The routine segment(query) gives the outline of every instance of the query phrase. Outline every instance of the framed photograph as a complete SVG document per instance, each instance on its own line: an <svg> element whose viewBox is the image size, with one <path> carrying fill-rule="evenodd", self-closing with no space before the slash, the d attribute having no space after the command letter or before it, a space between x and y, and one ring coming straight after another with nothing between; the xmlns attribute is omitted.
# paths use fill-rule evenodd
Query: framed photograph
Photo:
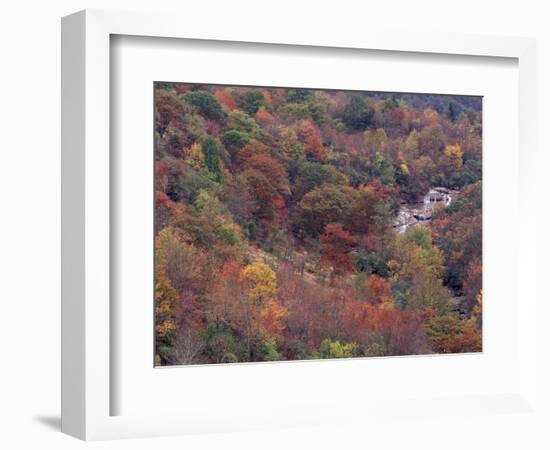
<svg viewBox="0 0 550 450"><path fill-rule="evenodd" d="M319 30L274 32L227 26L211 31L168 15L93 11L66 16L62 23L63 79L62 226L62 431L85 440L318 425L375 420L404 420L395 406L405 404L410 416L490 416L504 411L536 415L536 272L518 262L536 259L534 190L535 152L535 41L523 38L438 34L408 34L377 30L357 34L349 30L330 37Z"/></svg>

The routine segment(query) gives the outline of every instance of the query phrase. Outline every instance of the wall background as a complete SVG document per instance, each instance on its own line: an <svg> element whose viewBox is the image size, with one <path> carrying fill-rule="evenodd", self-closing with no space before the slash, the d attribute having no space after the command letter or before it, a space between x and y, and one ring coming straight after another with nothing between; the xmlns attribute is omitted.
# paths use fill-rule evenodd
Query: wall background
<svg viewBox="0 0 550 450"><path fill-rule="evenodd" d="M0 224L0 338L1 345L0 400L0 447L8 449L33 448L78 449L87 445L59 433L60 293L60 17L84 8L124 9L146 11L161 10L176 11L182 15L182 27L186 20L203 20L207 27L213 14L231 20L232 16L246 15L251 20L280 24L282 29L289 26L307 27L311 22L326 23L327 32L338 32L339 28L381 26L411 30L468 32L474 33L531 36L537 38L538 58L539 226L539 289L543 289L542 281L548 272L544 255L550 249L548 236L542 233L547 227L548 187L542 183L550 166L548 128L550 121L550 34L546 2L533 0L511 1L487 1L465 0L446 2L428 0L380 2L355 2L351 0L304 2L281 0L269 3L240 0L231 1L111 0L59 0L47 2L21 0L4 4L0 16L0 44L2 59L0 71L0 186L2 209ZM363 429L339 427L324 429L304 429L129 441L105 442L87 444L100 449L146 449L160 446L184 448L305 448L330 448L352 446L379 448L460 448L489 446L493 448L547 448L548 443L537 438L536 428L544 425L507 415L497 417L502 433L487 435L475 422L462 419L440 419L430 436L419 431L414 419L405 421L399 429L380 426L375 429L366 422ZM548 359L540 360L544 378L550 380ZM550 343L549 333L541 329L541 338ZM539 315L548 317L546 305L541 305Z"/></svg>

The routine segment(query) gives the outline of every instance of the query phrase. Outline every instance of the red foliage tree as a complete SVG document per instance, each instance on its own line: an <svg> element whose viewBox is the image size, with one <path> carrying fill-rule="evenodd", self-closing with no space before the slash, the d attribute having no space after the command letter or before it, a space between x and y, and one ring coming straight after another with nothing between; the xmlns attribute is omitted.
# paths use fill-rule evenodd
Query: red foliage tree
<svg viewBox="0 0 550 450"><path fill-rule="evenodd" d="M351 234L343 228L341 224L337 223L333 223L325 226L324 233L321 237L321 263L328 268L332 266L335 271L339 273L346 272L352 272L355 268L353 258L350 253L353 249L355 245L355 240Z"/></svg>
<svg viewBox="0 0 550 450"><path fill-rule="evenodd" d="M384 303L374 310L374 314L371 314L370 328L377 333L383 338L387 355L399 355L424 353L429 351L429 347L427 338L422 328L422 317L410 310L397 308L390 303Z"/></svg>
<svg viewBox="0 0 550 450"><path fill-rule="evenodd" d="M221 132L219 124L209 119L206 123L206 130L209 135L211 135L219 137Z"/></svg>
<svg viewBox="0 0 550 450"><path fill-rule="evenodd" d="M183 105L179 100L177 96L172 93L164 91L157 91L155 95L156 118L156 130L161 134L163 134L169 124L173 122L177 124L180 124L185 111Z"/></svg>
<svg viewBox="0 0 550 450"><path fill-rule="evenodd" d="M377 210L382 201L382 199L369 189L361 191L353 206L349 215L346 225L349 229L355 233L365 234L372 233L376 224L376 219L378 215Z"/></svg>
<svg viewBox="0 0 550 450"><path fill-rule="evenodd" d="M391 122L392 126L396 127L407 127L408 125L408 113L406 109L402 107L395 107L391 112Z"/></svg>
<svg viewBox="0 0 550 450"><path fill-rule="evenodd" d="M271 184L273 188L281 193L285 193L288 188L288 182L287 173L284 167L276 160L271 156L267 154L256 154L247 159L244 163L243 166L245 170L255 170L261 172Z"/></svg>
<svg viewBox="0 0 550 450"><path fill-rule="evenodd" d="M191 84L183 83L177 83L175 84L174 85L174 90L179 94L183 94L192 90L193 86Z"/></svg>
<svg viewBox="0 0 550 450"><path fill-rule="evenodd" d="M171 215L172 202L169 198L165 193L160 191L155 191L155 232L158 233L161 229L165 227Z"/></svg>
<svg viewBox="0 0 550 450"><path fill-rule="evenodd" d="M168 179L168 168L163 161L158 161L155 165L155 190L165 192L167 187Z"/></svg>
<svg viewBox="0 0 550 450"><path fill-rule="evenodd" d="M285 202L283 197L279 195L276 195L273 199L273 205L274 205L276 209L284 209L285 207Z"/></svg>
<svg viewBox="0 0 550 450"><path fill-rule="evenodd" d="M380 198L385 200L390 199L394 197L399 194L398 188L394 186L385 185L380 182L380 180L375 178L367 183L366 188L372 192L375 195Z"/></svg>
<svg viewBox="0 0 550 450"><path fill-rule="evenodd" d="M180 294L180 302L177 308L175 317L176 329L181 330L185 330L189 328L203 329L205 325L204 318L204 313L201 308L201 306L196 297L192 292L186 290Z"/></svg>

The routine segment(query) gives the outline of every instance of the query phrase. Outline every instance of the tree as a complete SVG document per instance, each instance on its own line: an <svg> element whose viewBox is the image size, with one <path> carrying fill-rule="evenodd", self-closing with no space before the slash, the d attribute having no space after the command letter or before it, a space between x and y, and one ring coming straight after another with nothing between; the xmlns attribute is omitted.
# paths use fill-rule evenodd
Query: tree
<svg viewBox="0 0 550 450"><path fill-rule="evenodd" d="M412 227L403 235L398 235L394 242L392 260L387 263L390 269L390 279L394 288L396 300L402 306L419 312L427 308L431 308L439 313L444 313L448 311L450 294L442 284L441 277L443 273L443 256L439 248L433 245L431 233L426 227Z"/></svg>
<svg viewBox="0 0 550 450"><path fill-rule="evenodd" d="M191 289L194 287L194 283L200 280L201 275L203 260L200 254L193 245L178 240L171 229L165 227L156 238L156 263L168 279L171 286L175 288L177 292L182 292L184 288Z"/></svg>
<svg viewBox="0 0 550 450"><path fill-rule="evenodd" d="M453 145L447 145L444 151L444 155L448 158L452 168L456 170L461 168L463 164L463 153L459 144Z"/></svg>
<svg viewBox="0 0 550 450"><path fill-rule="evenodd" d="M220 160L221 150L219 142L213 137L209 136L203 141L202 145L202 149L204 156L204 160L206 165L208 169L214 176L217 181L221 181L222 177L221 166Z"/></svg>
<svg viewBox="0 0 550 450"><path fill-rule="evenodd" d="M240 274L240 280L244 287L247 299L253 303L263 304L274 296L276 292L276 274L269 266L263 263L253 263L243 268Z"/></svg>
<svg viewBox="0 0 550 450"><path fill-rule="evenodd" d="M355 240L351 234L343 229L342 225L338 223L334 223L325 225L324 233L320 236L321 244L321 263L327 267L332 267L335 273L353 272L355 268L354 260L351 254L355 244Z"/></svg>
<svg viewBox="0 0 550 450"><path fill-rule="evenodd" d="M379 335L384 345L384 355L406 355L428 353L430 349L428 344L426 335L422 327L423 323L421 316L411 310L398 308L392 302L384 302L375 307L366 304L369 314L369 329Z"/></svg>
<svg viewBox="0 0 550 450"><path fill-rule="evenodd" d="M226 125L226 131L235 130L246 133L252 138L258 138L264 135L263 129L259 126L255 120L244 112L243 111L235 110L228 114Z"/></svg>
<svg viewBox="0 0 550 450"><path fill-rule="evenodd" d="M462 179L463 175L462 171L463 165L463 153L459 144L447 145L443 152L443 156L439 159L439 164L446 178L446 182L448 186L455 187L458 185L462 185Z"/></svg>
<svg viewBox="0 0 550 450"><path fill-rule="evenodd" d="M263 106L267 106L264 96L261 91L248 91L240 93L237 97L237 103L240 109L241 109L251 116L257 113L259 109Z"/></svg>
<svg viewBox="0 0 550 450"><path fill-rule="evenodd" d="M200 143L196 142L195 141L189 149L185 149L184 154L185 159L191 168L198 172L202 170L205 166L205 157L201 147Z"/></svg>
<svg viewBox="0 0 550 450"><path fill-rule="evenodd" d="M436 246L443 251L445 270L443 277L446 285L455 292L462 292L464 280L469 264L476 258L481 261L482 243L482 207L481 183L470 184L464 191L462 197L453 201L449 207L439 212L430 224ZM471 302L474 297L470 297Z"/></svg>
<svg viewBox="0 0 550 450"><path fill-rule="evenodd" d="M319 349L320 357L324 359L341 358L348 358L359 355L358 354L359 349L357 344L353 342L346 343L344 344L337 340L333 340L326 338L328 339L323 340L321 344Z"/></svg>
<svg viewBox="0 0 550 450"><path fill-rule="evenodd" d="M174 360L176 364L185 365L193 364L197 362L197 358L205 346L204 340L196 330L190 328L178 332L173 344L174 352Z"/></svg>
<svg viewBox="0 0 550 450"><path fill-rule="evenodd" d="M202 190L210 188L214 183L211 176L207 170L196 171L183 159L177 159L169 157L165 157L161 162L166 166L167 170L165 193L173 202L194 202L199 192ZM204 156L204 149L201 149Z"/></svg>
<svg viewBox="0 0 550 450"><path fill-rule="evenodd" d="M395 182L395 168L391 161L390 161L381 153L377 151L375 158L375 173L382 183L386 185L393 185Z"/></svg>
<svg viewBox="0 0 550 450"><path fill-rule="evenodd" d="M315 160L322 161L326 158L326 150L323 145L321 134L319 128L315 124L308 120L304 120L299 123L298 132L298 136L300 140L304 145L304 149L305 153Z"/></svg>
<svg viewBox="0 0 550 450"><path fill-rule="evenodd" d="M206 132L206 124L207 120L192 106L183 100L184 99L173 91L155 91L155 159L159 160L168 155L178 158L182 156L182 150L190 146L194 142L203 138Z"/></svg>
<svg viewBox="0 0 550 450"><path fill-rule="evenodd" d="M412 158L416 158L418 154L419 147L420 135L417 130L412 130L405 140L405 147L407 154L411 156Z"/></svg>
<svg viewBox="0 0 550 450"><path fill-rule="evenodd" d="M478 302L478 297L482 288L482 263L481 258L475 256L469 263L465 273L463 284L463 292L466 298L465 306L467 314L471 314Z"/></svg>
<svg viewBox="0 0 550 450"><path fill-rule="evenodd" d="M268 335L278 340L282 340L283 338L282 334L286 326L284 322L289 315L288 309L281 305L277 300L272 299L267 301L267 302L261 311L261 325L262 327Z"/></svg>
<svg viewBox="0 0 550 450"><path fill-rule="evenodd" d="M277 346L276 341L273 337L268 337L264 339L261 347L261 351L264 361L277 361L281 359L281 356L277 350Z"/></svg>
<svg viewBox="0 0 550 450"><path fill-rule="evenodd" d="M375 332L373 332L368 337L364 352L365 352L365 356L374 357L384 356L386 351L385 348L385 344L382 336Z"/></svg>
<svg viewBox="0 0 550 450"><path fill-rule="evenodd" d="M175 320L175 314L179 301L179 297L178 293L171 283L169 278L166 273L166 258L162 253L157 251L155 257L155 290L154 294L155 316L155 353L160 357L161 363L171 360L172 356L172 343L175 336L176 327Z"/></svg>
<svg viewBox="0 0 550 450"><path fill-rule="evenodd" d="M299 89L289 89L287 95L287 100L290 102L298 103L302 103L311 98L312 94L312 91L308 89L301 89L297 88Z"/></svg>
<svg viewBox="0 0 550 450"><path fill-rule="evenodd" d="M231 360L239 350L232 336L240 336L242 340L242 349L239 359L249 361L256 357L265 358L265 351L275 358L275 340L280 338L280 334L284 328L284 320L287 315L286 309L273 298L276 292L276 273L268 266L261 263L253 263L243 267L236 261L229 261L224 264L210 294L212 299L212 313L215 319L216 328L208 329L210 351L215 352L217 360L227 359L227 353ZM273 346L267 350L265 346L270 342L273 338ZM219 331L225 328L232 330L230 334L226 331Z"/></svg>
<svg viewBox="0 0 550 450"><path fill-rule="evenodd" d="M386 302L391 302L392 298L391 285L386 279L381 277L377 275L371 275L368 279L367 284L369 295L369 299L371 303L376 304L380 304Z"/></svg>
<svg viewBox="0 0 550 450"><path fill-rule="evenodd" d="M273 201L278 195L277 190L263 172L255 169L247 169L240 174L247 183L249 195L252 199L254 205L252 213L257 219L269 221L273 219L275 208Z"/></svg>
<svg viewBox="0 0 550 450"><path fill-rule="evenodd" d="M272 115L262 106L255 114L254 116L256 121L263 124L267 124L273 121L274 119Z"/></svg>
<svg viewBox="0 0 550 450"><path fill-rule="evenodd" d="M460 320L457 315L445 315L447 316L435 317L429 320L425 326L425 330L430 340L434 352L441 353L453 353L476 352L482 351L481 334L474 326L465 321Z"/></svg>
<svg viewBox="0 0 550 450"><path fill-rule="evenodd" d="M374 113L373 109L366 103L362 97L358 96L352 96L344 111L342 118L343 121L347 127L354 131L365 131L371 123Z"/></svg>
<svg viewBox="0 0 550 450"><path fill-rule="evenodd" d="M373 233L381 230L389 220L389 211L384 211L384 199L376 195L372 189L365 189L358 193L347 217L346 225L352 232L364 234Z"/></svg>
<svg viewBox="0 0 550 450"><path fill-rule="evenodd" d="M250 140L250 136L246 133L241 131L235 130L229 130L223 134L222 138L222 142L225 148L229 153L232 159L234 160L237 154Z"/></svg>
<svg viewBox="0 0 550 450"><path fill-rule="evenodd" d="M303 145L298 140L297 134L293 128L287 127L280 127L279 129L280 135L278 143L283 155L288 159L301 159L304 153L303 150Z"/></svg>
<svg viewBox="0 0 550 450"><path fill-rule="evenodd" d="M369 275L371 274L375 274L386 277L388 273L386 262L382 256L377 252L370 252L363 250L359 250L355 256L355 262L356 268L359 272L363 272ZM362 240L359 240L360 245L362 246Z"/></svg>
<svg viewBox="0 0 550 450"><path fill-rule="evenodd" d="M224 180L223 189L220 195L220 199L232 215L235 221L241 226L245 227L254 214L257 213L258 209L251 187L248 182L246 176L242 173L229 177Z"/></svg>
<svg viewBox="0 0 550 450"><path fill-rule="evenodd" d="M237 354L240 353L239 344L233 332L220 323L210 322L204 331L205 339L205 347L203 353L208 359L210 361L217 363L233 363L238 362Z"/></svg>
<svg viewBox="0 0 550 450"><path fill-rule="evenodd" d="M223 107L229 111L233 111L237 109L237 105L234 99L229 91L225 89L217 89L214 95L216 99Z"/></svg>
<svg viewBox="0 0 550 450"><path fill-rule="evenodd" d="M451 102L449 102L447 112L447 117L451 122L455 122L458 117L460 114L460 107L457 103Z"/></svg>
<svg viewBox="0 0 550 450"><path fill-rule="evenodd" d="M232 220L231 216L224 211L217 198L206 191L201 191L192 207L175 203L168 226L180 241L192 244L213 264L219 263L235 257L240 253L242 246L242 237L240 228ZM204 268L200 271L203 276L213 276L211 271Z"/></svg>
<svg viewBox="0 0 550 450"><path fill-rule="evenodd" d="M242 323L240 331L244 334L246 345L246 356L249 361L252 355L252 345L254 335L261 331L261 312L266 306L269 300L273 299L276 292L276 274L270 267L262 263L253 263L244 267L238 275L239 285L237 292L238 297L237 310L241 312L237 317L233 319L237 324ZM227 293L221 293L221 295L227 295Z"/></svg>
<svg viewBox="0 0 550 450"><path fill-rule="evenodd" d="M246 159L242 165L244 170L255 170L261 172L275 189L282 194L289 194L288 179L286 171L284 167L272 157L268 154L264 153L258 153L260 154L255 154Z"/></svg>
<svg viewBox="0 0 550 450"><path fill-rule="evenodd" d="M312 161L303 161L298 167L298 171L295 183L294 197L297 199L301 199L306 193L324 184L347 185L348 181L346 177L333 166Z"/></svg>
<svg viewBox="0 0 550 450"><path fill-rule="evenodd" d="M241 166L250 158L254 156L263 155L271 156L271 153L269 147L263 143L255 139L252 139L244 145L238 153L237 158L238 161Z"/></svg>
<svg viewBox="0 0 550 450"><path fill-rule="evenodd" d="M438 122L421 129L419 141L419 149L422 155L425 155L430 157L432 161L436 161L445 147L445 138L442 126Z"/></svg>
<svg viewBox="0 0 550 450"><path fill-rule="evenodd" d="M177 292L171 285L169 280L162 269L157 270L155 289L155 330L158 338L170 339L172 334L175 329L174 312L179 300Z"/></svg>
<svg viewBox="0 0 550 450"><path fill-rule="evenodd" d="M155 129L162 136L171 123L181 123L181 119L185 112L185 107L174 92L162 90L155 90Z"/></svg>
<svg viewBox="0 0 550 450"><path fill-rule="evenodd" d="M225 118L225 114L220 104L211 92L199 90L195 91L187 92L184 96L185 101L197 108L200 113L206 117L213 120L220 121Z"/></svg>
<svg viewBox="0 0 550 450"><path fill-rule="evenodd" d="M167 224L171 214L172 203L169 197L163 192L155 191L155 234L158 234Z"/></svg>
<svg viewBox="0 0 550 450"><path fill-rule="evenodd" d="M345 186L324 185L306 194L298 204L297 215L295 221L300 230L313 237L318 237L328 223L344 223L348 217L355 201L357 197L357 192L352 188Z"/></svg>

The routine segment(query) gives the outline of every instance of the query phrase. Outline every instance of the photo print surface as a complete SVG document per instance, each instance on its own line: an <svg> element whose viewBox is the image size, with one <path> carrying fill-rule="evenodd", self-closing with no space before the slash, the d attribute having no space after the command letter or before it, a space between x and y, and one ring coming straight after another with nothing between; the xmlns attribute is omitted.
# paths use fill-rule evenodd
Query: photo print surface
<svg viewBox="0 0 550 450"><path fill-rule="evenodd" d="M482 97L468 96L210 85L156 81L154 85L155 255L155 345L154 366L164 366L482 352Z"/></svg>

